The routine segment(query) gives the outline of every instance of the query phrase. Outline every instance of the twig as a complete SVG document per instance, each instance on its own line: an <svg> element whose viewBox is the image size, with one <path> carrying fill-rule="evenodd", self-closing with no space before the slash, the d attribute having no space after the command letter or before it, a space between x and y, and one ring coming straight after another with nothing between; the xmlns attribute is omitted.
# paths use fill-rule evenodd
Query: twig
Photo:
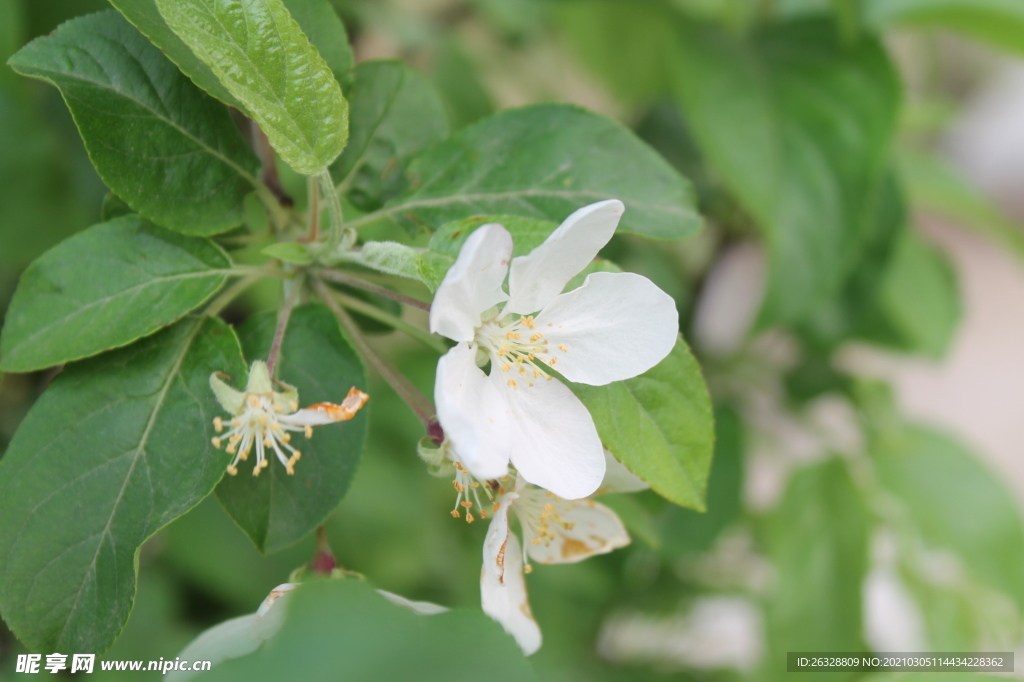
<svg viewBox="0 0 1024 682"><path fill-rule="evenodd" d="M271 347L268 353L266 364L268 372L273 375L274 368L279 355L285 332L293 310L298 302L302 287L299 282L294 282L292 291L287 295L278 315L277 323Z"/></svg>
<svg viewBox="0 0 1024 682"><path fill-rule="evenodd" d="M335 315L360 353L396 392L423 423L425 430L429 428L436 411L431 401L424 396L400 373L371 347L353 320L335 299L331 291L322 281L313 279L313 287L319 296Z"/></svg>
<svg viewBox="0 0 1024 682"><path fill-rule="evenodd" d="M399 302L429 312L430 304L411 297L400 294L385 287L370 283L362 279L334 270L321 270L316 273L319 277L367 291Z"/></svg>
<svg viewBox="0 0 1024 682"><path fill-rule="evenodd" d="M441 338L377 307L362 300L347 295L342 292L332 291L337 300L344 306L405 333L418 340L442 355L448 351L448 347Z"/></svg>

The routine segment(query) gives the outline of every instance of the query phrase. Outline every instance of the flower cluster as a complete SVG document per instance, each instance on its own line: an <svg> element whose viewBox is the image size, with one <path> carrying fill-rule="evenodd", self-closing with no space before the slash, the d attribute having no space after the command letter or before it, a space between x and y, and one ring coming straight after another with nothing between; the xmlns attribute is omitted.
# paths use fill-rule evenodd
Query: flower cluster
<svg viewBox="0 0 1024 682"><path fill-rule="evenodd" d="M586 267L613 235L624 208L616 199L592 204L573 213L545 241L528 255L512 258L512 237L501 224L487 224L471 233L436 293L430 316L430 329L457 343L439 362L435 386L438 417L446 439L440 448L424 456L435 469L452 472L457 496L453 517L491 518L483 551L481 593L483 610L512 634L527 655L539 649L542 636L529 608L524 574L531 571L531 559L540 564L574 562L627 545L630 537L613 511L588 497L610 491L629 492L647 487L604 449L589 411L561 380L599 386L639 375L664 359L676 344L679 319L673 299L647 279L636 274L598 272L588 275L579 288L563 293L569 281ZM510 529L510 515L518 519L523 542Z"/></svg>

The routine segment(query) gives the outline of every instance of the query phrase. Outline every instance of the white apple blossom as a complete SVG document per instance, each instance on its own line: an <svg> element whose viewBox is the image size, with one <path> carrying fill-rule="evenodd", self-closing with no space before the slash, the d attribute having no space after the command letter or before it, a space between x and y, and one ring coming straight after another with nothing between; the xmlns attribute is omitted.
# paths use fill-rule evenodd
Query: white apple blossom
<svg viewBox="0 0 1024 682"><path fill-rule="evenodd" d="M439 362L434 390L439 421L465 467L479 480L494 480L506 475L510 461L525 480L571 500L592 494L603 479L605 464L601 442L588 410L563 383L548 373L553 369L572 382L600 385L633 377L656 365L673 349L678 333L678 316L673 299L646 278L632 273L593 272L577 290L561 293L571 278L583 270L613 235L625 206L611 199L575 211L543 243L527 255L512 259L512 237L500 224L485 224L469 236L437 291L430 312L430 329L458 343ZM489 375L480 369L490 362ZM508 274L508 293L502 288Z"/></svg>
<svg viewBox="0 0 1024 682"><path fill-rule="evenodd" d="M541 632L531 612L526 590L525 574L532 571L531 559L539 564L572 563L628 545L631 539L618 516L608 507L590 499L567 500L527 483L519 475L510 490L500 487L495 498L492 518L484 544L481 578L481 598L483 610L513 636L526 655L534 653L541 645ZM626 490L642 490L646 485L626 471L627 475L617 475L615 481L605 480L601 489L608 492L620 491L616 484L622 484ZM522 543L510 529L509 514L517 518L521 527ZM609 465L619 464L606 450Z"/></svg>
<svg viewBox="0 0 1024 682"><path fill-rule="evenodd" d="M298 391L284 382L272 381L266 363L256 360L251 367L245 392L229 387L216 372L210 376L210 385L222 407L233 416L228 422L217 416L212 422L218 435L228 426L228 431L211 439L213 445L219 449L226 442L226 451L235 455L234 461L226 469L231 476L236 475L238 463L247 459L254 447L257 459L252 474L257 477L269 464L267 457L272 450L289 475L294 475L294 466L302 453L291 445L291 432L303 432L308 439L312 436L314 426L350 420L370 397L353 386L341 405L323 402L298 410ZM273 383L278 384L283 390L275 392Z"/></svg>

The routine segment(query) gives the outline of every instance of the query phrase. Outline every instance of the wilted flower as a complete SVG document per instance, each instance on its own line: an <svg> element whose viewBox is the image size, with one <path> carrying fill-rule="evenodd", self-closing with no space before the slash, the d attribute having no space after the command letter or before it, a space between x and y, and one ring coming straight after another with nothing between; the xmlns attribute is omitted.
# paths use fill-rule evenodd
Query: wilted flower
<svg viewBox="0 0 1024 682"><path fill-rule="evenodd" d="M229 475L236 475L239 461L246 461L253 448L257 452L253 475L258 476L262 469L270 465L267 456L272 449L290 476L294 474L294 466L302 453L291 445L291 432L303 432L307 439L312 437L313 427L351 419L370 397L353 386L341 405L323 402L298 410L298 392L293 386L271 379L267 366L263 361L254 361L251 367L245 392L227 386L218 373L211 374L210 384L221 406L233 416L228 422L219 417L212 420L218 435L227 427L227 432L212 438L212 444L219 449L226 442L226 451L236 456L227 469ZM274 390L275 382L282 390Z"/></svg>
<svg viewBox="0 0 1024 682"><path fill-rule="evenodd" d="M644 277L632 273L591 273L578 289L562 294L566 284L589 264L613 234L624 209L622 202L611 200L590 205L573 213L539 246L528 255L512 259L512 237L500 224L483 225L470 236L435 294L430 316L430 329L459 343L439 361L435 389L438 417L462 464L481 481L504 477L510 461L524 479L570 500L593 494L604 476L603 448L589 411L551 371L556 370L570 381L598 386L633 377L656 365L673 349L678 333L678 316L673 299ZM508 294L501 288L508 274ZM489 375L480 369L490 363Z"/></svg>

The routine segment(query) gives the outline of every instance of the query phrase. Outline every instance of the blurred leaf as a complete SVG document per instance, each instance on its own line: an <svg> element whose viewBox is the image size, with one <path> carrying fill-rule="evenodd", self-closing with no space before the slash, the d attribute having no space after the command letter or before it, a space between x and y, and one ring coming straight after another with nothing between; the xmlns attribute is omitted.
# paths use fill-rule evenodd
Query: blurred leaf
<svg viewBox="0 0 1024 682"><path fill-rule="evenodd" d="M957 330L961 315L961 303L955 270L944 252L929 243L912 231L906 231L897 243L892 262L884 277L880 294L880 309L897 338L900 346L914 352L920 352L936 359L943 357Z"/></svg>
<svg viewBox="0 0 1024 682"><path fill-rule="evenodd" d="M454 38L450 38L441 47L435 59L431 73L432 79L443 99L453 128L459 129L494 113L495 106L476 66Z"/></svg>
<svg viewBox="0 0 1024 682"><path fill-rule="evenodd" d="M110 4L120 11L136 28L153 42L196 85L212 96L246 114L246 108L228 92L211 70L169 27L157 7L156 0L110 0Z"/></svg>
<svg viewBox="0 0 1024 682"><path fill-rule="evenodd" d="M0 0L0 63L6 63L7 59L21 46L25 38L25 22L20 0ZM7 85L15 80L10 72L5 69L0 68L0 85Z"/></svg>
<svg viewBox="0 0 1024 682"><path fill-rule="evenodd" d="M367 415L365 409L350 421L318 427L312 440L294 443L302 453L294 476L288 476L283 466L273 461L262 476L252 476L250 467L242 466L237 476L226 477L217 488L217 498L225 509L261 552L268 554L287 547L315 529L334 509L345 495L356 469L367 430ZM366 389L366 374L359 357L341 334L337 321L327 308L320 304L306 304L295 309L284 337L276 369L277 378L297 387L302 406L325 401L340 402L351 387ZM246 358L252 360L267 357L276 325L276 314L267 313L251 317L239 330ZM233 375L234 386L244 386L246 374Z"/></svg>
<svg viewBox="0 0 1024 682"><path fill-rule="evenodd" d="M259 3L220 4L212 0L156 0L160 13L171 28L213 72L225 87L239 100L262 129L281 158L299 173L314 175L325 170L344 148L348 135L348 107L339 85L328 66L280 0L264 0Z"/></svg>
<svg viewBox="0 0 1024 682"><path fill-rule="evenodd" d="M236 226L242 222L242 199L257 182L253 176L258 162L222 106L193 87L164 55L113 10L68 21L50 35L33 41L10 59L11 66L20 73L53 83L61 90L98 172L109 187L138 212L161 225L189 234L212 234Z"/></svg>
<svg viewBox="0 0 1024 682"><path fill-rule="evenodd" d="M627 104L637 104L659 98L670 90L672 70L678 57L674 50L679 37L675 27L679 14L666 3L613 0L599 0L587 2L564 2L555 4L559 29L586 67L605 81L616 96Z"/></svg>
<svg viewBox="0 0 1024 682"><path fill-rule="evenodd" d="M899 100L899 85L885 52L878 43L867 39L845 48L831 23L813 20L778 25L755 34L745 43L725 33L694 25L683 25L675 87L692 130L707 159L759 223L771 248L771 271L761 322L800 322L837 291L863 251L863 232L871 197L885 164Z"/></svg>
<svg viewBox="0 0 1024 682"><path fill-rule="evenodd" d="M721 532L743 513L742 492L744 473L744 442L743 423L738 413L730 408L720 408L715 411L715 440L714 453L707 489L707 512L701 513L669 505L656 519L656 528L666 554L674 558L685 553L706 551L711 548Z"/></svg>
<svg viewBox="0 0 1024 682"><path fill-rule="evenodd" d="M1024 4L1016 0L863 0L861 5L865 22L880 30L901 26L939 26L959 31L1002 48L1020 53L1024 51Z"/></svg>
<svg viewBox="0 0 1024 682"><path fill-rule="evenodd" d="M341 193L348 195L353 204L364 210L375 210L403 189L405 165L409 158L431 144L448 136L448 126L443 105L429 81L411 68L397 61L370 61L359 63L355 73L355 83L350 93L351 133L348 147L330 168Z"/></svg>
<svg viewBox="0 0 1024 682"><path fill-rule="evenodd" d="M436 290L448 269L454 262L454 257L435 253L428 249L421 249L394 242L372 241L364 244L358 253L357 263L380 272L416 280L426 285L432 292Z"/></svg>
<svg viewBox="0 0 1024 682"><path fill-rule="evenodd" d="M1024 229L1009 219L956 169L940 157L905 150L899 159L901 174L913 203L919 207L953 219L966 227L977 230L1012 250L1020 257L1024 257Z"/></svg>
<svg viewBox="0 0 1024 682"><path fill-rule="evenodd" d="M872 453L879 479L884 486L900 499L925 542L932 547L953 550L975 579L1013 597L1020 608L1024 608L1024 583L1020 578L1020 567L1024 565L1024 525L1013 497L996 475L949 437L922 427L913 426L903 430L897 438L878 439Z"/></svg>
<svg viewBox="0 0 1024 682"><path fill-rule="evenodd" d="M152 225L134 215L97 225L63 242L34 262L23 274L0 335L0 364L7 371L27 371L52 366L124 345L173 322L202 303L225 282L230 262L225 252L207 239L180 235Z"/></svg>
<svg viewBox="0 0 1024 682"><path fill-rule="evenodd" d="M229 457L208 445L209 425L218 408L207 381L214 370L240 374L245 367L233 332L219 320L190 318L131 347L72 365L57 377L25 418L0 465L0 564L6 566L0 580L0 602L6 621L28 647L37 651L99 652L110 646L125 624L134 598L138 549L149 536L207 496L221 477Z"/></svg>
<svg viewBox="0 0 1024 682"><path fill-rule="evenodd" d="M637 377L603 386L590 386L565 382L589 409L603 443L629 470L651 485L653 490L667 499L682 506L704 511L707 482L714 446L714 424L710 400L699 366L680 337L673 351L658 365Z"/></svg>
<svg viewBox="0 0 1024 682"><path fill-rule="evenodd" d="M607 494L601 496L600 502L610 508L620 519L627 529L631 538L639 539L651 548L660 549L662 545L662 539L655 525L655 519L651 512L638 500L636 495L631 493Z"/></svg>
<svg viewBox="0 0 1024 682"><path fill-rule="evenodd" d="M786 679L786 651L856 652L867 651L862 639L862 586L867 569L869 520L866 510L843 461L833 458L799 470L791 479L780 504L767 520L764 539L766 549L775 569L775 580L766 602L769 657L764 662L765 678ZM835 679L853 679L856 673L835 673Z"/></svg>
<svg viewBox="0 0 1024 682"><path fill-rule="evenodd" d="M548 104L506 110L460 131L426 150L409 165L410 190L380 211L355 221L366 223L389 217L432 228L469 215L505 214L559 221L584 205L611 198L621 199L627 206L619 230L659 239L680 239L695 233L701 225L690 184L645 144L614 121L570 105Z"/></svg>
<svg viewBox="0 0 1024 682"><path fill-rule="evenodd" d="M88 205L74 172L77 150L69 149L31 100L9 83L0 81L0 169L0 185L4 188L0 195L0 268L19 270L48 248L94 220L94 206ZM11 79L21 85L27 81L9 70ZM8 70L0 66L0 73Z"/></svg>
<svg viewBox="0 0 1024 682"><path fill-rule="evenodd" d="M341 676L348 682L391 680L443 681L447 682L476 681L484 670L489 681L525 682L536 679L512 639L495 623L479 612L458 610L431 616L423 616L391 603L362 581L350 579L318 581L305 584L291 595L285 623L280 632L253 655L227 662L207 674L204 679L224 681L263 679L301 679L310 682L337 680Z"/></svg>
<svg viewBox="0 0 1024 682"><path fill-rule="evenodd" d="M896 251L908 227L906 203L902 190L893 172L888 172L878 185L866 208L867 216L864 227L863 246L859 259L851 275L844 283L840 294L817 309L801 328L805 339L811 342L811 351L827 359L838 346L854 336L889 345L898 346L902 345L888 319L880 309L880 300L888 272L892 269Z"/></svg>
<svg viewBox="0 0 1024 682"><path fill-rule="evenodd" d="M344 91L352 85L354 58L345 27L330 0L283 0L284 5L313 45L323 58Z"/></svg>

